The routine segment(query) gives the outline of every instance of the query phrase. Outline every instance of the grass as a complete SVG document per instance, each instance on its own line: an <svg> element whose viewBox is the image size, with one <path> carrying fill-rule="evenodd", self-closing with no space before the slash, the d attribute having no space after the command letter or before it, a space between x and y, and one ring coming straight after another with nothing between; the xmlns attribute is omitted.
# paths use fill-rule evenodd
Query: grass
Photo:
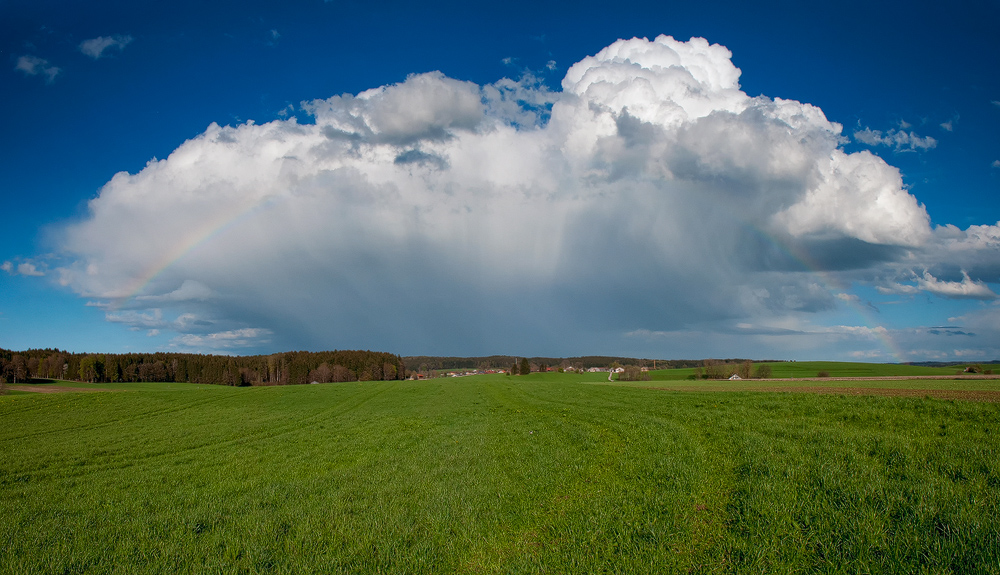
<svg viewBox="0 0 1000 575"><path fill-rule="evenodd" d="M254 388L136 384L129 393L44 394L0 396L0 573L605 573L756 573L795 572L1000 573L1000 406L986 403L801 394L672 392L611 385L581 385L581 375L538 374L524 377L486 376L425 381Z"/></svg>
<svg viewBox="0 0 1000 575"><path fill-rule="evenodd" d="M952 375L961 373L965 366L941 367L931 367L900 364L892 364L810 361L812 362L766 362L772 369L772 378L814 378L821 372L827 372L830 377L866 377L899 376ZM656 381L687 380L696 374L695 368L672 369L651 371L651 380Z"/></svg>

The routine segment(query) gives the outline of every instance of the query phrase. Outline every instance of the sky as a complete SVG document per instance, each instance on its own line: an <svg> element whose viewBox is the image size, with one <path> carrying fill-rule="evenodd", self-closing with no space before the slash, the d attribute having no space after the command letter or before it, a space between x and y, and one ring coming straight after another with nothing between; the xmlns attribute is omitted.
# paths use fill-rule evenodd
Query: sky
<svg viewBox="0 0 1000 575"><path fill-rule="evenodd" d="M378 3L311 0L276 2L66 2L3 0L0 4L0 208L0 348L120 353L161 351L250 354L295 350L370 349L409 355L623 356L867 361L871 362L1000 360L1000 69L1000 2L841 2L835 6L793 2L632 2Z"/></svg>

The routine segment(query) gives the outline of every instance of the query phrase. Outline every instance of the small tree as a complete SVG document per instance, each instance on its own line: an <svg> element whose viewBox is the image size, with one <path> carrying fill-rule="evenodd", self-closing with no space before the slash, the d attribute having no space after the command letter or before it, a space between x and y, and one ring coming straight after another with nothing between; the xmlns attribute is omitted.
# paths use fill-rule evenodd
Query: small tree
<svg viewBox="0 0 1000 575"><path fill-rule="evenodd" d="M749 360L745 360L738 366L737 373L741 379L748 379L751 377L753 370L753 363Z"/></svg>
<svg viewBox="0 0 1000 575"><path fill-rule="evenodd" d="M520 366L519 371L520 375L527 375L531 373L531 366L529 360L526 358L522 358L520 362Z"/></svg>
<svg viewBox="0 0 1000 575"><path fill-rule="evenodd" d="M14 355L10 364L10 371L13 377L13 383L17 383L18 379L25 381L28 377L27 361L25 359L22 355Z"/></svg>
<svg viewBox="0 0 1000 575"><path fill-rule="evenodd" d="M720 360L708 359L704 361L705 375L705 379L726 379L733 373L729 370L729 366Z"/></svg>
<svg viewBox="0 0 1000 575"><path fill-rule="evenodd" d="M353 372L346 367L338 364L335 364L332 368L331 377L331 381L336 382L345 382L354 381Z"/></svg>
<svg viewBox="0 0 1000 575"><path fill-rule="evenodd" d="M761 364L756 367L754 378L762 379L766 379L771 377L772 373L772 369L770 365L765 364Z"/></svg>
<svg viewBox="0 0 1000 575"><path fill-rule="evenodd" d="M625 367L623 372L619 374L619 381L650 381L650 376L647 371L643 371L639 366L630 365Z"/></svg>
<svg viewBox="0 0 1000 575"><path fill-rule="evenodd" d="M97 376L96 359L92 356L86 356L80 360L79 375L81 381L93 382Z"/></svg>

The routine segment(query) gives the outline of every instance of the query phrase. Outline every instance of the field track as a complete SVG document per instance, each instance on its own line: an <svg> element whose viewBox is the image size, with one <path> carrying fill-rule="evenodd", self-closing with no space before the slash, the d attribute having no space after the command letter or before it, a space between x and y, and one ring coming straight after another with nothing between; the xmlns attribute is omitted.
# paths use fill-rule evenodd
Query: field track
<svg viewBox="0 0 1000 575"><path fill-rule="evenodd" d="M809 393L835 395L898 397L924 397L937 399L975 401L1000 403L1000 390L943 389L868 387L825 385L806 386L802 385L786 385L791 382L847 382L920 381L924 380L951 381L979 381L1000 379L1000 375L989 374L963 375L881 376L855 377L818 377L757 379L730 381L726 380L712 380L716 387L709 387L693 385L677 385L649 387L663 391L706 392L748 392Z"/></svg>
<svg viewBox="0 0 1000 575"><path fill-rule="evenodd" d="M938 399L953 399L996 403L1000 403L1000 391L974 390L945 390L923 389L887 388L833 387L809 386L769 386L753 387L737 385L726 389L709 389L694 387L664 387L648 388L666 391L721 392L774 392L783 393L787 392L863 396L904 397L928 397ZM856 378L851 381L865 380L867 378Z"/></svg>
<svg viewBox="0 0 1000 575"><path fill-rule="evenodd" d="M906 380L985 380L1000 379L1000 375L996 374L957 374L955 375L920 375L898 376L876 376L854 377L814 377L784 378L754 379L754 381L883 381Z"/></svg>

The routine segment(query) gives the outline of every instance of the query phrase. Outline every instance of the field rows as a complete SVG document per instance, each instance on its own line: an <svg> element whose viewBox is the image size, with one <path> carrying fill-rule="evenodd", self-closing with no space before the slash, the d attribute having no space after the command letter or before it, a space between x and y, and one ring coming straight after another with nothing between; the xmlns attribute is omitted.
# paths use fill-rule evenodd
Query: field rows
<svg viewBox="0 0 1000 575"><path fill-rule="evenodd" d="M248 389L196 386L162 391L153 383L126 393L20 395L0 397L0 573L408 573L671 572L736 573L811 572L1000 573L1000 464L997 457L1000 410L995 403L806 394L681 392L611 385L585 385L567 378L539 375L520 378L489 376L414 382L359 383Z"/></svg>

